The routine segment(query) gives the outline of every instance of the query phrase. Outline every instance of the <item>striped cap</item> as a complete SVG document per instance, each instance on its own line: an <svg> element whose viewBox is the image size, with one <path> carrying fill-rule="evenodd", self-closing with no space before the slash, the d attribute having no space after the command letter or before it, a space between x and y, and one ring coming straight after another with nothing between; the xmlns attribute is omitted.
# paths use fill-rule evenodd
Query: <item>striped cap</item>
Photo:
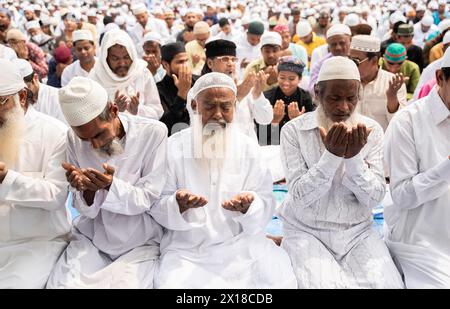
<svg viewBox="0 0 450 309"><path fill-rule="evenodd" d="M407 54L406 48L401 44L397 43L391 43L387 48L384 55L385 59L390 62L395 63L401 62L405 61Z"/></svg>

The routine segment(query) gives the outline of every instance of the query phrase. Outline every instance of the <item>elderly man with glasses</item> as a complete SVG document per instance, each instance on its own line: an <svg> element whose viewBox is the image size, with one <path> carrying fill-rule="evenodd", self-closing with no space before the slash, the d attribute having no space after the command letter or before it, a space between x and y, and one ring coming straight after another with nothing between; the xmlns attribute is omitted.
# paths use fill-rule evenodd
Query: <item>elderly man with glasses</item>
<svg viewBox="0 0 450 309"><path fill-rule="evenodd" d="M416 87L420 78L420 70L417 64L408 60L407 59L407 53L406 48L401 44L397 43L393 43L389 45L384 53L383 58L379 61L382 69L395 74L401 73L407 90L407 100L411 99L414 93Z"/></svg>
<svg viewBox="0 0 450 309"><path fill-rule="evenodd" d="M360 73L363 90L361 101L356 107L358 112L377 121L385 131L391 119L400 106L406 105L406 87L400 74L394 74L379 68L378 64L380 57L380 41L377 37L366 35L357 35L352 38L350 49L350 57L358 67Z"/></svg>

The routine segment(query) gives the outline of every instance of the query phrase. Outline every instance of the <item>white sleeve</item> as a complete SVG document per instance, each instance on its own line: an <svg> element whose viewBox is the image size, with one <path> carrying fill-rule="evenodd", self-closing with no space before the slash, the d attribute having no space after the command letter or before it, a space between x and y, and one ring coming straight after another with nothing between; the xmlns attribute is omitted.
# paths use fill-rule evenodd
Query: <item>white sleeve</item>
<svg viewBox="0 0 450 309"><path fill-rule="evenodd" d="M163 108L161 104L160 98L156 84L154 79L150 72L146 69L144 74L145 82L145 89L144 94L141 94L142 98L141 98L138 111L138 115L140 116L158 120L161 118L164 112Z"/></svg>
<svg viewBox="0 0 450 309"><path fill-rule="evenodd" d="M266 125L270 124L273 119L273 109L268 99L267 100L261 92L261 95L255 100L253 100L253 97L251 93L247 96L248 104L249 106L253 117L256 122L261 125Z"/></svg>
<svg viewBox="0 0 450 309"><path fill-rule="evenodd" d="M329 192L334 177L337 170L343 161L343 158L337 156L325 150L317 163L308 167L303 156L300 144L308 148L317 146L315 145L308 145L306 141L300 141L294 126L288 126L282 127L281 134L281 157L290 195L299 207L309 207ZM320 141L320 136L317 137Z"/></svg>
<svg viewBox="0 0 450 309"><path fill-rule="evenodd" d="M24 207L37 208L45 209L49 211L64 208L68 192L68 185L66 181L65 172L61 165L66 157L66 139L62 133L61 138L52 142L54 147L47 163L43 168L42 176L38 178L25 176L18 172L9 170L4 180L0 185L0 201L4 201L9 203L18 204Z"/></svg>
<svg viewBox="0 0 450 309"><path fill-rule="evenodd" d="M384 153L390 172L391 181L390 185L392 198L396 206L405 209L414 209L447 193L449 189L450 179L450 160L446 158L434 167L422 173L419 169L418 161L419 159L416 150L417 145L415 143L413 130L410 121L406 121L406 115L401 114L402 117L394 118L390 124L386 132L386 141Z"/></svg>
<svg viewBox="0 0 450 309"><path fill-rule="evenodd" d="M343 180L343 185L353 192L361 204L366 206L369 210L378 205L383 199L386 192L386 188L384 176L382 156L383 156L383 135L382 128L377 125L369 136L368 144L366 146L371 148L367 156L363 157L361 153L349 159L344 159L345 165L345 172Z"/></svg>
<svg viewBox="0 0 450 309"><path fill-rule="evenodd" d="M69 83L72 76L70 74L68 68L70 68L71 67L66 67L63 71L61 77L61 86L63 87L67 85Z"/></svg>

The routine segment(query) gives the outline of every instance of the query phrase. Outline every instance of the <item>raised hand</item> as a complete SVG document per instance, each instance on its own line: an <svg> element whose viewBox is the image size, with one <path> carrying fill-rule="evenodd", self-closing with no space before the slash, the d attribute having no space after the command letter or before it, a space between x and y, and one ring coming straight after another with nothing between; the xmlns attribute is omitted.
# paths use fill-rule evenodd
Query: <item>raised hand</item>
<svg viewBox="0 0 450 309"><path fill-rule="evenodd" d="M136 115L137 115L138 111L139 103L140 93L138 92L136 96L132 96L130 99L130 101L127 107L127 109L131 114Z"/></svg>
<svg viewBox="0 0 450 309"><path fill-rule="evenodd" d="M257 74L256 72L254 84L252 91L252 95L255 100L260 97L267 82L269 75L263 72L264 71L259 71Z"/></svg>
<svg viewBox="0 0 450 309"><path fill-rule="evenodd" d="M234 197L229 200L225 201L222 203L222 207L227 210L234 211L238 211L244 214L247 212L250 206L254 200L254 198L253 194L249 193L240 193Z"/></svg>
<svg viewBox="0 0 450 309"><path fill-rule="evenodd" d="M267 79L267 84L270 85L277 83L278 79L278 74L277 70L275 66L269 66L264 69L264 72L269 75Z"/></svg>
<svg viewBox="0 0 450 309"><path fill-rule="evenodd" d="M123 112L128 109L127 108L128 104L128 100L129 100L127 96L123 94L122 95L118 89L115 93L114 103L118 106L120 112Z"/></svg>
<svg viewBox="0 0 450 309"><path fill-rule="evenodd" d="M404 83L405 81L403 74L399 73L393 77L389 83L389 86L386 92L387 97L396 97L399 90Z"/></svg>
<svg viewBox="0 0 450 309"><path fill-rule="evenodd" d="M249 72L240 85L237 86L237 100L240 101L246 97L250 92L254 86L255 85L256 77L256 73L254 72Z"/></svg>
<svg viewBox="0 0 450 309"><path fill-rule="evenodd" d="M113 176L115 172L115 168L105 163L104 163L102 167L103 167L104 171L103 173L95 169L91 168L84 169L82 170L83 174L87 177L94 186L91 186L90 191L97 191L102 189L109 190L110 187L113 181Z"/></svg>
<svg viewBox="0 0 450 309"><path fill-rule="evenodd" d="M288 116L290 120L291 120L305 113L305 108L304 105L300 111L297 102L291 102L288 106Z"/></svg>
<svg viewBox="0 0 450 309"><path fill-rule="evenodd" d="M358 154L366 144L368 140L368 137L372 130L372 129L368 128L363 124L359 123L359 124L351 129L351 134L349 135L347 148L344 157L347 158L351 158Z"/></svg>
<svg viewBox="0 0 450 309"><path fill-rule="evenodd" d="M174 81L176 88L177 86L178 91L177 95L184 99L187 99L187 94L192 84L192 73L190 69L188 64L187 63L182 65L179 69L178 76L174 75L176 74L172 74Z"/></svg>
<svg viewBox="0 0 450 309"><path fill-rule="evenodd" d="M326 149L333 154L339 157L343 157L346 153L348 141L350 133L346 131L349 129L343 122L339 123L334 123L328 132L322 127L319 128L321 137Z"/></svg>
<svg viewBox="0 0 450 309"><path fill-rule="evenodd" d="M178 190L176 193L176 199L179 206L179 209L181 214L189 209L194 208L202 207L206 205L208 202L204 197L196 195L187 190L181 189L183 190Z"/></svg>
<svg viewBox="0 0 450 309"><path fill-rule="evenodd" d="M285 115L285 104L283 100L279 99L280 100L277 100L273 108L273 117L272 124L276 124L280 123L283 119Z"/></svg>
<svg viewBox="0 0 450 309"><path fill-rule="evenodd" d="M147 67L150 72L154 75L156 74L160 64L154 54L144 54L143 58L147 63Z"/></svg>

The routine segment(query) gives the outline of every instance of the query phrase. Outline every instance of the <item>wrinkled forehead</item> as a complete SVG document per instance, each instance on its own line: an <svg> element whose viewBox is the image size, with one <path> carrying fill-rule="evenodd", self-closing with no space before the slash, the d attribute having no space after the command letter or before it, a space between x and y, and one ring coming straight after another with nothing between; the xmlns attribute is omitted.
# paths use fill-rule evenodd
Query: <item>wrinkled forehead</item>
<svg viewBox="0 0 450 309"><path fill-rule="evenodd" d="M208 88L204 90L200 91L196 97L196 101L200 103L209 102L233 102L237 99L234 93L230 88L224 87L211 87L213 88Z"/></svg>

